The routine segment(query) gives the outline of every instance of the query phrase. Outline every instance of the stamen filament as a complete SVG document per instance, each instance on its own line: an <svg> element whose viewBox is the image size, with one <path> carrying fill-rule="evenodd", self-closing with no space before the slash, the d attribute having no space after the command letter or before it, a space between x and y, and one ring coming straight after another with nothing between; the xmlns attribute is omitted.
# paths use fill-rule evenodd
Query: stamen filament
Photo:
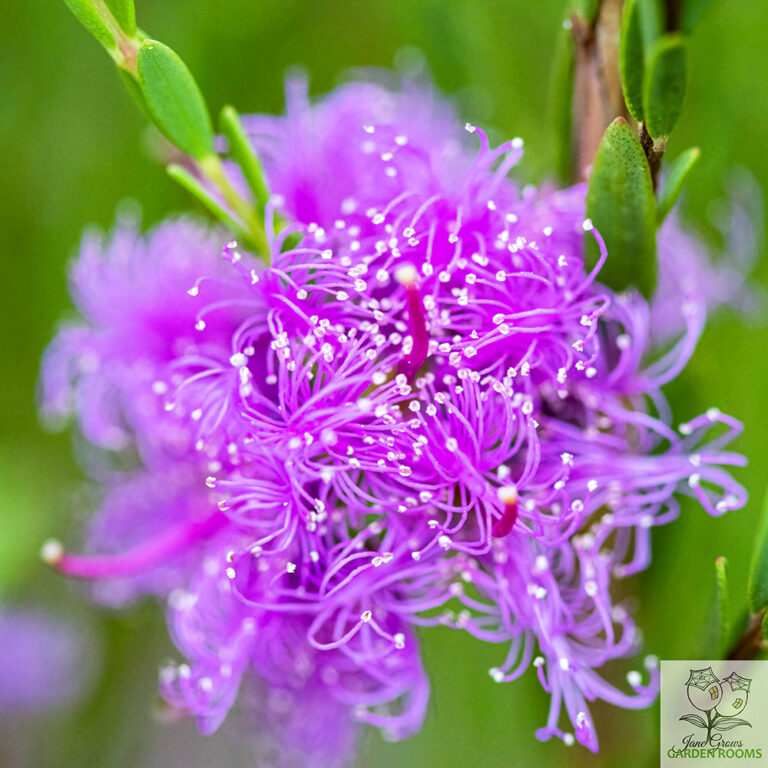
<svg viewBox="0 0 768 768"><path fill-rule="evenodd" d="M403 357L398 366L398 372L410 378L422 367L427 358L429 347L429 337L423 303L419 288L417 271L413 265L408 264L398 268L395 274L395 280L405 288L410 329L413 341L412 347L409 353Z"/></svg>
<svg viewBox="0 0 768 768"><path fill-rule="evenodd" d="M138 546L123 553L114 555L81 556L65 554L61 543L52 539L45 543L41 551L41 556L45 563L70 576L84 578L110 578L131 575L178 555L198 542L208 538L225 524L227 517L218 511L207 518L182 525L161 536L154 537L148 544Z"/></svg>

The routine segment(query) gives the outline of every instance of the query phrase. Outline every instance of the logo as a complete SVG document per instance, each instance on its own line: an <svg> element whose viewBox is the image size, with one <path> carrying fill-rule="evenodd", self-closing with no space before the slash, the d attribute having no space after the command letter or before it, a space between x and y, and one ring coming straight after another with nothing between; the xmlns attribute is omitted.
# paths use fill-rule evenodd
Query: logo
<svg viewBox="0 0 768 768"><path fill-rule="evenodd" d="M712 768L743 763L768 766L768 661L709 661L677 662L661 661L661 766L681 766L704 763Z"/></svg>
<svg viewBox="0 0 768 768"><path fill-rule="evenodd" d="M688 699L695 708L706 715L706 720L699 714L684 714L680 719L688 722L699 728L706 729L705 746L712 746L713 732L729 731L742 726L751 727L751 723L736 716L746 708L751 680L732 672L722 680L718 680L711 667L692 670L686 684Z"/></svg>

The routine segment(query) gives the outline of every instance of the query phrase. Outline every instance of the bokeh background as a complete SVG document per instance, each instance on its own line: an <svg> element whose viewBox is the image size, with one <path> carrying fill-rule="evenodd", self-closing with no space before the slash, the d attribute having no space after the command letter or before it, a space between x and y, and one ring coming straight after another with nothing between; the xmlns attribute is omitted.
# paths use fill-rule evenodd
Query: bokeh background
<svg viewBox="0 0 768 768"><path fill-rule="evenodd" d="M250 765L236 738L237 724L206 740L187 723L170 723L160 716L155 687L157 665L172 653L159 607L148 602L116 614L89 606L81 589L45 570L36 553L43 538L69 535L88 509L69 436L46 433L37 422L35 396L40 355L59 318L70 309L64 272L84 226L110 227L120 200L141 200L145 225L192 205L153 157L143 120L123 90L107 58L58 0L4 0L0 28L0 248L2 252L0 416L0 612L32 606L64 622L77 641L79 694L63 706L35 715L12 703L0 704L0 767L5 768L203 768L236 768ZM308 71L315 94L329 90L352 66L413 66L422 58L438 87L454 98L462 119L495 128L498 136L524 136L528 153L519 171L526 181L546 178L554 159L545 98L565 0L136 0L141 27L176 49L193 70L214 111L229 102L243 111L280 112L284 74L297 64ZM681 422L715 404L747 423L737 447L749 457L750 467L736 472L752 493L749 508L714 521L694 504L685 505L680 520L654 533L654 567L626 586L637 606L648 649L663 658L692 658L702 652L707 613L714 589L714 557L727 556L734 614L744 610L747 573L768 467L768 324L724 311L711 323L688 370L667 391ZM425 768L510 768L514 766L649 766L658 765L658 708L638 713L596 707L602 750L596 757L577 747L536 743L532 733L544 721L547 701L531 673L516 683L499 687L487 675L502 651L448 630L435 630L424 637L425 662L433 684L433 696L424 730L406 743L386 744L377 733L365 734L359 765ZM768 52L768 6L764 0L718 0L695 33L690 50L690 86L683 115L668 148L671 156L696 143L704 152L683 205L686 219L717 244L711 217L733 167L749 168L761 189L768 190ZM52 658L53 670L41 667L53 689L73 684L55 675L59 660ZM766 264L759 260L753 285L766 284Z"/></svg>

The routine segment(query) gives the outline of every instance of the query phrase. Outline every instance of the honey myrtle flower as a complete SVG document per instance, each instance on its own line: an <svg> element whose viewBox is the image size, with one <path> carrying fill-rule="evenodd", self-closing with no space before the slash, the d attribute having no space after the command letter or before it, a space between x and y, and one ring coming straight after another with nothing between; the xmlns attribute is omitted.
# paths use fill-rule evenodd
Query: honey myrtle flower
<svg viewBox="0 0 768 768"><path fill-rule="evenodd" d="M519 138L493 148L481 128L458 125L452 110L412 83L395 90L354 82L312 105L302 84L290 83L286 116L245 118L245 126L264 162L273 195L267 210L291 221L302 241L290 248L286 233L269 229L269 266L187 220L171 220L142 237L122 224L110 241L87 240L72 273L76 301L85 319L62 329L43 362L43 410L51 416L75 415L87 440L124 458L122 466L90 459L104 499L87 536L88 556L73 555L51 542L43 554L67 574L104 579L99 596L115 603L149 591L167 599L170 631L186 662L161 671L161 688L170 704L196 716L203 732L215 731L237 699L251 699L276 765L344 765L353 753L358 722L379 726L395 739L414 733L423 720L428 694L415 628L445 625L509 647L491 678L509 682L533 667L552 704L538 736L597 748L597 730L588 706L596 698L628 709L647 706L657 694L658 672L653 656L621 686L608 679L604 664L639 652L639 634L626 607L612 602L613 581L650 565L650 530L679 514L679 495L694 496L713 516L744 506L745 492L726 470L744 459L726 448L742 425L714 408L675 430L660 387L686 366L712 304L700 287L707 268L698 243L671 218L659 235L660 283L654 303L600 284L600 268L611 255L585 215L585 186L562 190L521 188L508 177L523 151ZM585 262L584 234L597 240L601 257L591 269Z"/></svg>

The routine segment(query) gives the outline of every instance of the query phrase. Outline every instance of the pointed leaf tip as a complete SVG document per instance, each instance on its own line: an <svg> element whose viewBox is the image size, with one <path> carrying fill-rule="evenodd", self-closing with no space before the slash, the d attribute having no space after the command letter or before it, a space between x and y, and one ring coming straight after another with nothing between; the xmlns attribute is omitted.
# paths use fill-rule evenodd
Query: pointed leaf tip
<svg viewBox="0 0 768 768"><path fill-rule="evenodd" d="M212 123L203 97L189 69L173 50L161 43L150 39L142 41L137 60L139 80L146 103L156 125L181 150L199 160L212 155L214 151Z"/></svg>
<svg viewBox="0 0 768 768"><path fill-rule="evenodd" d="M708 657L719 658L726 652L729 646L732 631L727 571L727 558L720 556L715 559L714 567L715 571L715 587L702 638L703 642L702 653Z"/></svg>

